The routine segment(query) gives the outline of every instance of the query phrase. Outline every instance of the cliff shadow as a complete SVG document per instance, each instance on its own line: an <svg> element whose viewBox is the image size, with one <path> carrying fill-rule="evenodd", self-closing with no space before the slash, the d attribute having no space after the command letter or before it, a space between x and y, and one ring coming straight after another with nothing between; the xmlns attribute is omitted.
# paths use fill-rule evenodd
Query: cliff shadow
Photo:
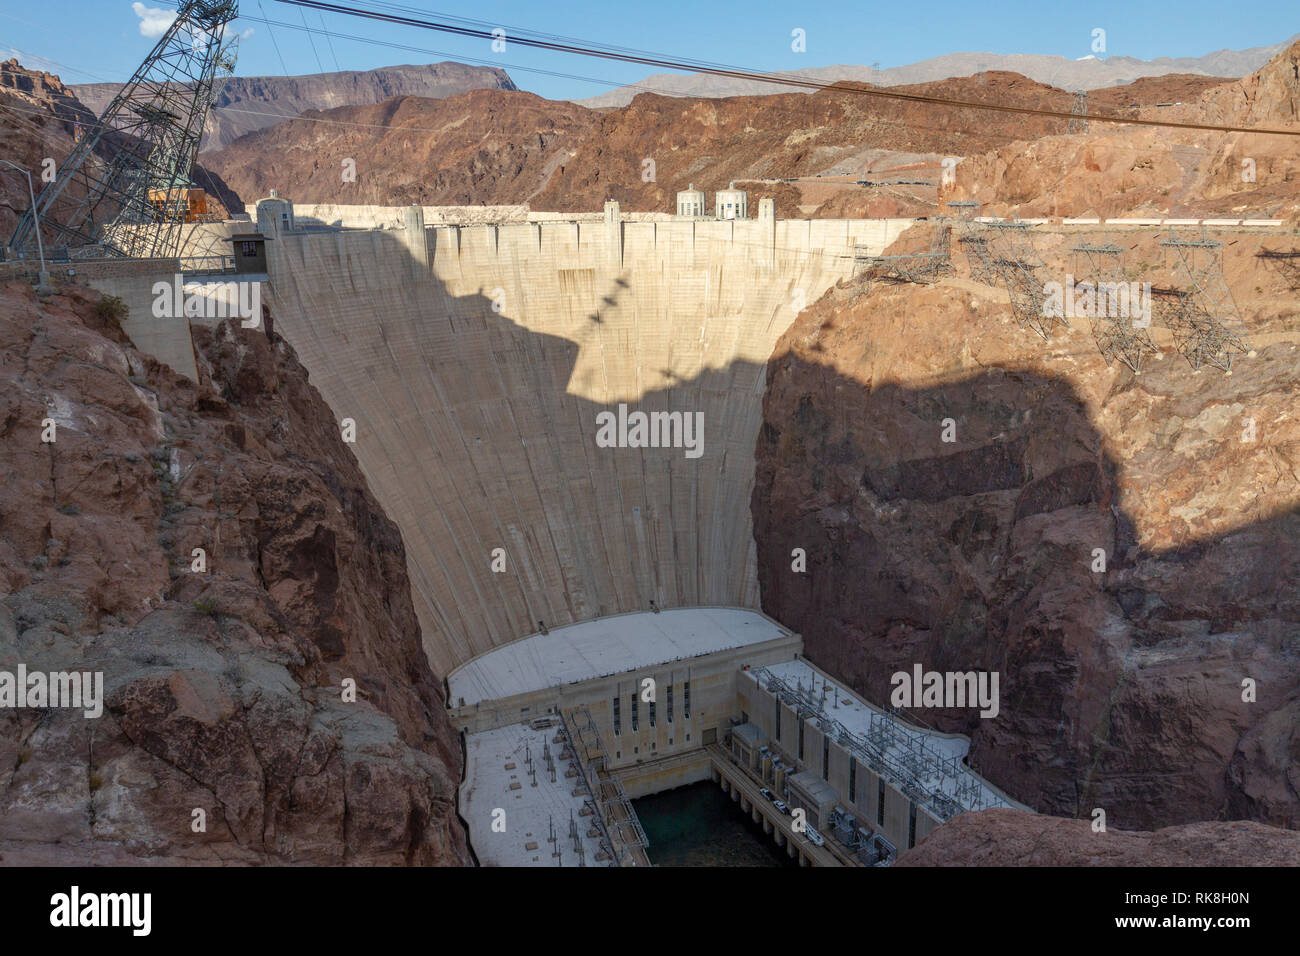
<svg viewBox="0 0 1300 956"><path fill-rule="evenodd" d="M1214 818L1250 818L1292 827L1300 821L1294 765L1300 754L1300 677L1295 666L1300 625L1300 512L1292 505L1223 533L1199 538L1153 529L1168 546L1142 545L1136 520L1122 505L1133 479L1092 422L1082 399L1067 380L1001 367L921 389L891 383L874 388L785 350L770 360L753 504L764 611L803 635L808 657L880 705L890 703L897 673L982 671L1000 674L998 715L984 719L977 708L912 708L908 718L972 737L970 764L1018 799L1053 815L1089 817L1099 807L1117 829L1139 829ZM806 552L807 573L793 570L797 548ZM1252 391L1245 377L1220 387Z"/></svg>

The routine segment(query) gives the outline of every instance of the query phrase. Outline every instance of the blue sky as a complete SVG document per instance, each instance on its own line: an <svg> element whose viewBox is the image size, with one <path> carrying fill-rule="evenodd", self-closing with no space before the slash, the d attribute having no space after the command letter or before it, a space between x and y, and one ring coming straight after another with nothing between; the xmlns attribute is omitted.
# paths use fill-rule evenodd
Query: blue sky
<svg viewBox="0 0 1300 956"><path fill-rule="evenodd" d="M486 0L470 5L441 0L406 0L405 6L500 24L503 28L522 27L575 38L764 70L785 70L845 63L893 67L952 52L1043 53L1076 58L1091 54L1094 28L1106 30L1106 56L1199 56L1222 48L1239 49L1278 43L1300 31L1300 4L1295 0L1259 0L1227 5L1222 0L1061 2L1054 0L931 0L920 3L876 3L865 0L831 3L765 0L697 2L686 0ZM325 14L323 24L331 32L419 48L407 50L317 34L310 40L302 25L320 30L322 15L270 0L241 0L239 75L293 74L453 59L502 65L520 87L553 98L582 98L654 72L641 66L533 51L514 44L495 54L486 42ZM164 0L45 0L0 12L0 57L18 53L26 65L47 69L71 83L126 79L155 42L143 34L177 3ZM790 34L797 28L806 32L806 52L794 53ZM601 83L531 71L526 68L600 79ZM268 25L255 18L295 24L299 29Z"/></svg>

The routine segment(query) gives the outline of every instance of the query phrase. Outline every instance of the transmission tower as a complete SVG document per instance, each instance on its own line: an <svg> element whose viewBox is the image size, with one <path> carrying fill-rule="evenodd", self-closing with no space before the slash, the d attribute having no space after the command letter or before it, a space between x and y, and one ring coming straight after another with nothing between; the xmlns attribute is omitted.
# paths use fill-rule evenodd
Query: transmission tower
<svg viewBox="0 0 1300 956"><path fill-rule="evenodd" d="M1075 274L1085 276L1094 286L1099 311L1092 323L1095 342L1109 367L1116 359L1138 374L1141 370L1141 362L1147 354L1160 354L1146 329L1135 324L1129 308L1130 315L1116 314L1101 314L1101 302L1110 300L1103 289L1118 290L1125 281L1123 266L1123 248L1113 243L1106 241L1099 244L1081 242L1071 249L1086 260L1085 268Z"/></svg>
<svg viewBox="0 0 1300 956"><path fill-rule="evenodd" d="M22 249L36 246L36 221L47 247L102 245L107 254L132 258L175 257L180 254L190 210L191 177L217 75L233 70L234 45L223 41L227 24L237 17L237 0L183 0L176 17L147 58L104 111L96 128L82 137L59 168L57 180L46 185L19 222L9 245Z"/></svg>
<svg viewBox="0 0 1300 956"><path fill-rule="evenodd" d="M1087 120L1088 111L1086 90L1077 90L1072 108L1072 115L1067 124L1067 133L1087 132L1089 128Z"/></svg>
<svg viewBox="0 0 1300 956"><path fill-rule="evenodd" d="M1049 340L1057 322L1068 325L1064 317L1048 314L1044 283L1038 272L1044 266L1035 248L1030 224L1017 221L988 222L985 227L993 240L984 246L974 245L975 250L988 256L985 266L1002 282L1008 293L1012 312L1021 323L1030 327L1045 340Z"/></svg>
<svg viewBox="0 0 1300 956"><path fill-rule="evenodd" d="M1230 373L1233 352L1245 353L1249 347L1237 330L1244 325L1223 273L1223 243L1206 237L1203 230L1200 238L1180 237L1171 229L1170 237L1160 243L1165 252L1175 257L1174 271L1185 283L1174 300L1176 307L1170 310L1168 320L1178 350L1196 370L1207 364Z"/></svg>
<svg viewBox="0 0 1300 956"><path fill-rule="evenodd" d="M979 228L974 216L981 204L974 200L951 200L946 205L948 210L955 213L959 233L959 237L973 280L986 285L992 285L996 278L992 269L989 248L989 238L985 231Z"/></svg>

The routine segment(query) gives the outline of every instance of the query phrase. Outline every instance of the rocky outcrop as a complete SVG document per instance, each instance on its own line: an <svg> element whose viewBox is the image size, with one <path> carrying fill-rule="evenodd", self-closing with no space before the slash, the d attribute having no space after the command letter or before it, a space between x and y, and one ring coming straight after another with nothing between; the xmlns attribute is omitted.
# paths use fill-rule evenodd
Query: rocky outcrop
<svg viewBox="0 0 1300 956"><path fill-rule="evenodd" d="M201 382L195 385L136 350L116 327L112 305L75 286L44 302L26 286L10 284L0 298L0 670L102 672L103 716L54 707L0 709L0 853L6 863L166 862L171 863L461 864L469 861L465 837L453 808L462 761L437 682L421 650L400 534L376 504L327 407L288 345L275 334L224 324L214 331L196 330ZM52 422L54 442L41 441Z"/></svg>
<svg viewBox="0 0 1300 956"><path fill-rule="evenodd" d="M591 127L596 114L569 103L554 103L524 92L482 90L446 99L404 96L373 105L332 109L264 129L204 156L244 196L261 197L273 187L301 202L394 205L494 205L526 202L569 157L571 148ZM341 173L345 159L355 162L356 180L344 182Z"/></svg>
<svg viewBox="0 0 1300 956"><path fill-rule="evenodd" d="M913 717L972 737L971 764L1012 795L1044 813L1085 817L1102 807L1114 827L1135 829L1226 817L1300 826L1300 467L1295 366L1297 298L1285 279L1255 255L1260 245L1236 241L1226 250L1226 271L1258 355L1240 358L1231 374L1191 371L1156 318L1153 333L1165 352L1135 376L1118 363L1107 368L1082 317L1045 343L1010 317L1004 293L968 280L958 252L959 274L931 287L846 285L801 315L778 345L769 366L753 504L764 611L803 634L809 658L875 701L889 701L894 672L991 670L1001 674L1001 711L993 720L969 710L920 710ZM1075 236L1042 234L1043 277L1064 281ZM1160 259L1156 236L1127 237L1128 261L1141 270ZM791 570L794 548L807 550L808 573ZM1094 570L1097 548L1105 552L1105 570Z"/></svg>
<svg viewBox="0 0 1300 956"><path fill-rule="evenodd" d="M58 159L70 152L74 144L74 132L78 123L88 126L96 119L55 76L40 71L26 70L13 59L0 63L0 112L0 154L32 174L32 188L40 190L45 157ZM0 178L0 243L7 243L19 218L30 204L27 179L5 166L6 171Z"/></svg>
<svg viewBox="0 0 1300 956"><path fill-rule="evenodd" d="M896 862L898 867L951 866L1121 866L1142 867L1225 866L1300 866L1300 833L1246 821L1198 823L1146 831L1117 831L1093 832L1091 822L1002 810L990 810L960 815L933 832Z"/></svg>
<svg viewBox="0 0 1300 956"><path fill-rule="evenodd" d="M427 65L401 65L365 71L348 71L291 76L229 77L219 82L212 109L204 124L204 150L222 148L239 137L276 124L309 111L375 104L399 95L439 98L457 95L476 89L515 90L515 85L503 69L446 61ZM120 84L103 83L74 85L71 90L96 113L103 111L120 89Z"/></svg>
<svg viewBox="0 0 1300 956"><path fill-rule="evenodd" d="M1025 140L965 159L957 166L955 187L950 198L973 198L985 204L984 213L998 215L1087 217L1300 218L1300 166L1292 135L1206 132L1164 128L1119 126L1093 120L1087 135L1052 136ZM1164 107L1137 100L1140 109L1127 109L1121 91L1099 91L1088 98L1090 114L1134 116L1149 120L1295 131L1300 116L1300 42L1296 40L1249 77L1199 90L1192 84L1181 90L1171 84Z"/></svg>
<svg viewBox="0 0 1300 956"><path fill-rule="evenodd" d="M1199 75L1212 82L1248 74L1288 45L1284 43L1238 51L1220 50L1202 57L1158 58L1149 61L1123 56L1069 58L1053 55L1017 54L1004 55L986 52L953 53L902 66L879 69L867 66L839 65L781 72L780 76L820 82L854 81L886 86L916 84L992 71L1008 71L1063 89L1103 92L1121 90L1172 74ZM640 92L648 90L676 96L705 97L753 96L784 92L800 92L797 88L761 81L699 73L689 74L653 74L633 85L623 86L577 102L592 109L625 106Z"/></svg>

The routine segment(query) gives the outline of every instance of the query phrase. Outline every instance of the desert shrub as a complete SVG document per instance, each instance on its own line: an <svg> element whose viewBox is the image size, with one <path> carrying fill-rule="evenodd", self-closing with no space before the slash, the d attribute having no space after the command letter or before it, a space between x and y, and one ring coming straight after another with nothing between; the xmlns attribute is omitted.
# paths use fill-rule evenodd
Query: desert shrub
<svg viewBox="0 0 1300 956"><path fill-rule="evenodd" d="M122 321L126 319L129 313L128 307L124 300L119 297L105 294L95 305L95 314L100 320L111 326L120 327Z"/></svg>

